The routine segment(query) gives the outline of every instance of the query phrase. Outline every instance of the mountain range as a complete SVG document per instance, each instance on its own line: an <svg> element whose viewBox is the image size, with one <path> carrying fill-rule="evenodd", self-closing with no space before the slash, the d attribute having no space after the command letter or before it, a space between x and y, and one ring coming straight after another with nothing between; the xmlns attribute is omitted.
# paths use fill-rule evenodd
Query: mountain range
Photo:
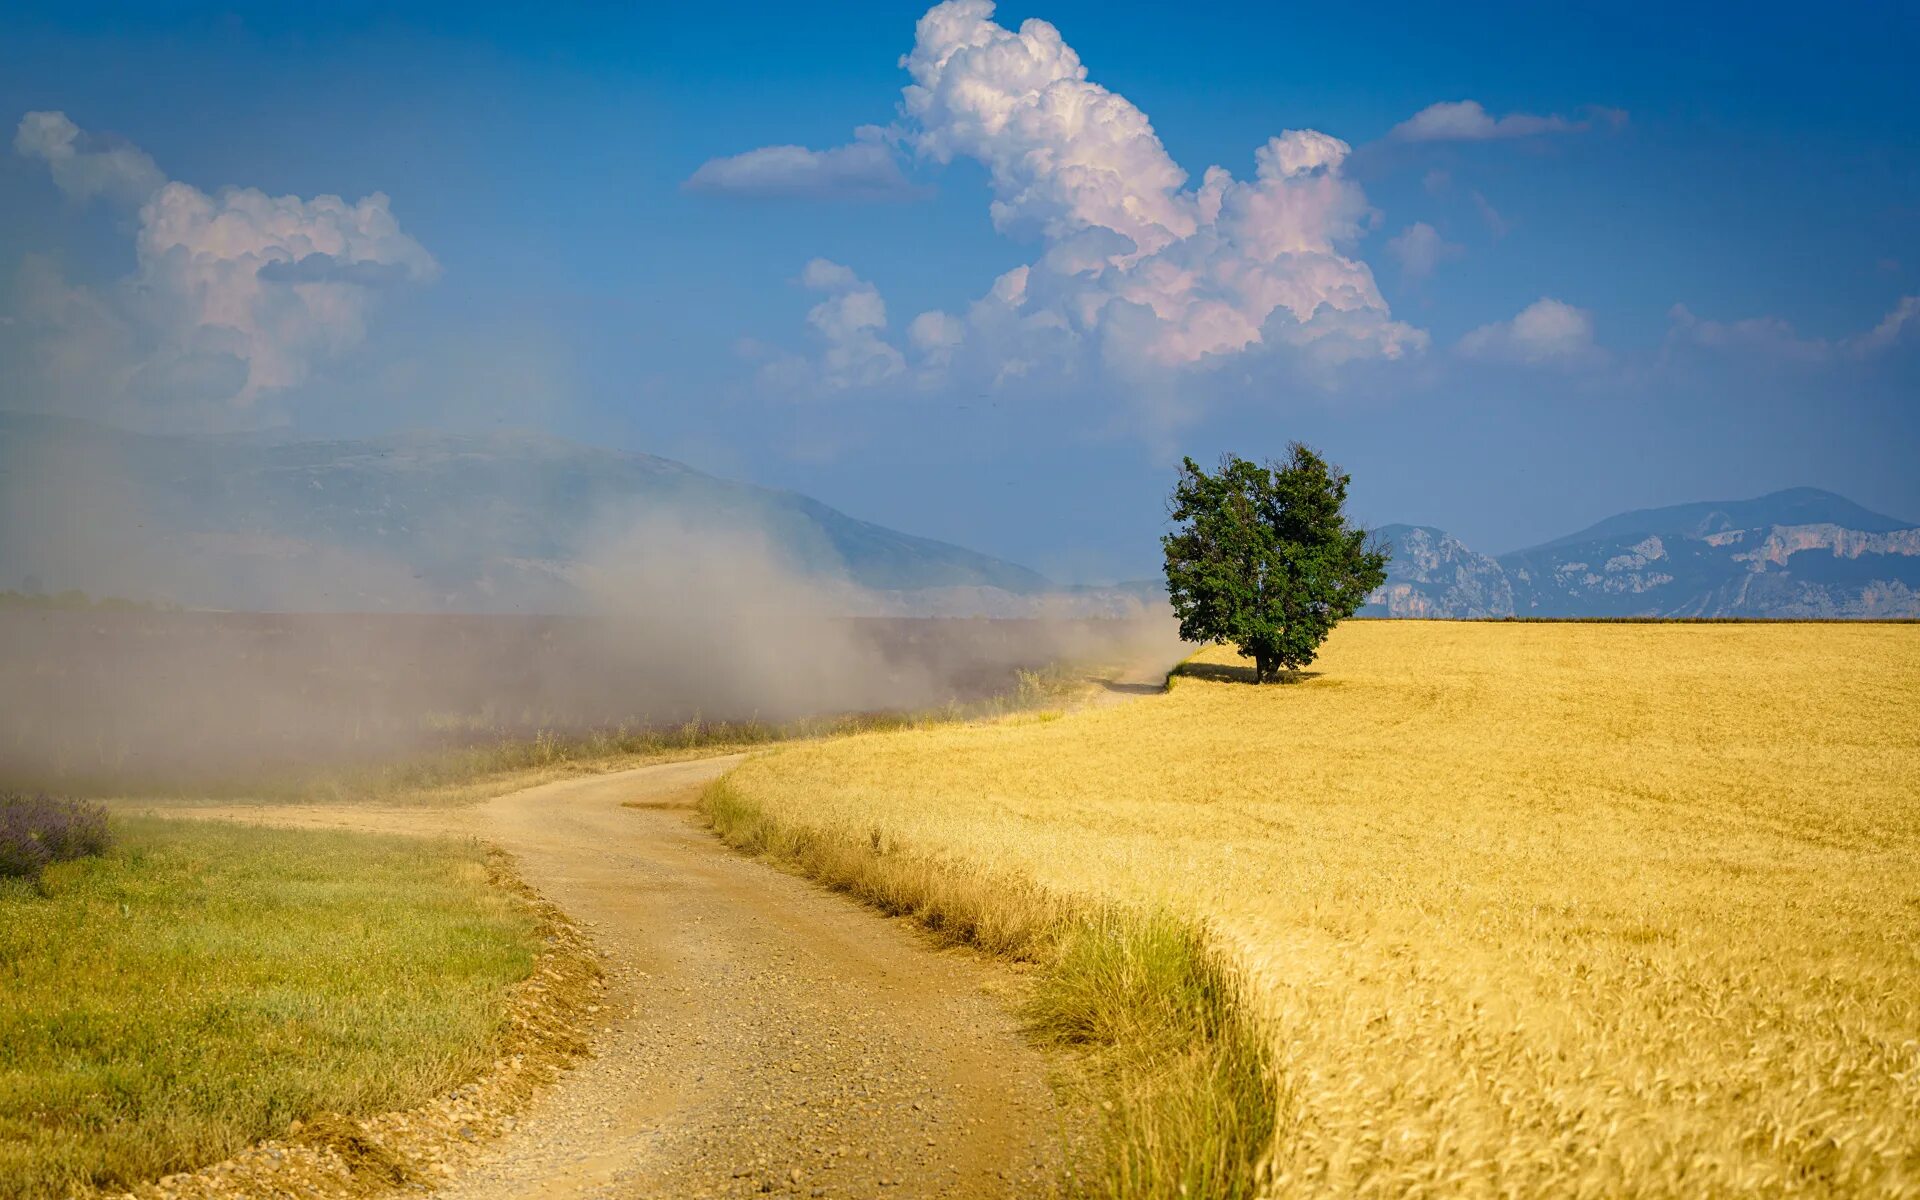
<svg viewBox="0 0 1920 1200"><path fill-rule="evenodd" d="M291 442L136 434L70 418L0 412L0 588L26 581L199 606L349 610L568 611L579 607L587 572L647 553L627 535L633 527L663 516L703 531L748 532L776 550L783 573L848 582L876 597L899 597L901 608L1010 606L1053 588L1040 573L990 556L856 519L806 496L719 479L667 458L591 447L543 435L413 433L358 440Z"/></svg>
<svg viewBox="0 0 1920 1200"><path fill-rule="evenodd" d="M591 447L543 435L414 433L353 440L289 442L136 434L70 418L0 412L0 589L36 584L203 607L360 611L577 612L600 576L686 549L664 549L629 536L652 520L703 531L745 531L779 557L781 575L848 584L866 610L919 615L1121 614L1159 603L1159 581L1065 588L1018 564L857 519L806 496L720 479L664 457ZM1920 617L1920 529L1827 492L1802 487L1747 500L1698 503L1624 513L1540 545L1491 558L1433 526L1390 525L1376 531L1394 550L1387 579L1362 614L1403 617L1609 616Z"/></svg>
<svg viewBox="0 0 1920 1200"><path fill-rule="evenodd" d="M1394 525L1376 531L1394 550L1386 584L1374 593L1362 615L1409 617L1718 617L1823 618L1920 617L1920 527L1870 511L1833 492L1797 487L1748 500L1704 502L1626 512L1536 546L1493 557L1478 553L1450 534L1433 527Z"/></svg>

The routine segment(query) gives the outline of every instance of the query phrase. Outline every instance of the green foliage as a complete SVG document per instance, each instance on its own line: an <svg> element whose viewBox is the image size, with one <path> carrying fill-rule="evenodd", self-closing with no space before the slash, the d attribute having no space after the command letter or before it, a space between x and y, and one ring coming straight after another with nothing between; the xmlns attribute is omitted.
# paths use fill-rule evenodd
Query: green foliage
<svg viewBox="0 0 1920 1200"><path fill-rule="evenodd" d="M1293 443L1286 461L1262 465L1228 454L1212 476L1187 457L1171 499L1171 517L1181 528L1163 538L1169 595L1184 639L1194 642L1231 643L1255 661L1257 682L1268 682L1310 663L1336 622L1351 616L1384 581L1388 551L1345 519L1344 507L1349 479L1307 446Z"/></svg>

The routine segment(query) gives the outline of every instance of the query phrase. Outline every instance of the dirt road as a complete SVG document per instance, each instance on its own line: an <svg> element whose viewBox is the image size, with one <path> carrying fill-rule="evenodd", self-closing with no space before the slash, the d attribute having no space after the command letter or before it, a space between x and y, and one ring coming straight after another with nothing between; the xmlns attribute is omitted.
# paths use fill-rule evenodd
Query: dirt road
<svg viewBox="0 0 1920 1200"><path fill-rule="evenodd" d="M439 1193L460 1200L788 1195L838 1197L1045 1196L1060 1172L1063 1119L1044 1080L1044 1059L1023 1041L1003 998L1015 983L1005 969L962 952L938 951L905 925L727 850L690 818L698 789L738 760L722 758L664 765L531 789L467 809L270 808L225 810L223 814L288 823L482 836L515 854L525 879L589 930L606 958L610 1020L597 1037L594 1054L548 1091L507 1135Z"/></svg>

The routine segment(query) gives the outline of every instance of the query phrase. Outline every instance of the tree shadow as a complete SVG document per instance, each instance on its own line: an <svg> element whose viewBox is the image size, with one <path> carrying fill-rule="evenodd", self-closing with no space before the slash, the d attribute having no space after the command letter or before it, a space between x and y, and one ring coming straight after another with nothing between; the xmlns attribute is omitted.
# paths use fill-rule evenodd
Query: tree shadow
<svg viewBox="0 0 1920 1200"><path fill-rule="evenodd" d="M1111 693L1130 695L1154 695L1163 693L1165 689L1163 684L1144 682L1122 682L1111 680L1098 680L1099 686L1104 690Z"/></svg>
<svg viewBox="0 0 1920 1200"><path fill-rule="evenodd" d="M1250 664L1228 664L1197 662L1186 662L1175 668L1173 675L1214 682L1252 684L1257 683L1255 667ZM1284 685L1298 683L1322 676L1320 671L1291 671L1281 673L1274 682Z"/></svg>

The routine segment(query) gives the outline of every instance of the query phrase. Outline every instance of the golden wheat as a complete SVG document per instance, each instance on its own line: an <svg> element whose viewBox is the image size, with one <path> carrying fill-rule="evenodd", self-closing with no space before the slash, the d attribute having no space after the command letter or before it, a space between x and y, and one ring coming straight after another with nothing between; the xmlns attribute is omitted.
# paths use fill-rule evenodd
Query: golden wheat
<svg viewBox="0 0 1920 1200"><path fill-rule="evenodd" d="M1920 1195L1920 628L1905 626L1347 624L1334 635L1311 677L1293 686L1247 687L1231 653L1207 651L1166 696L1049 722L1013 721L870 735L776 750L743 764L729 783L745 801L794 826L866 840L1090 900L1159 906L1206 923L1244 969L1272 1036L1279 1106L1267 1188L1274 1195L1460 1196L1798 1194Z"/></svg>

